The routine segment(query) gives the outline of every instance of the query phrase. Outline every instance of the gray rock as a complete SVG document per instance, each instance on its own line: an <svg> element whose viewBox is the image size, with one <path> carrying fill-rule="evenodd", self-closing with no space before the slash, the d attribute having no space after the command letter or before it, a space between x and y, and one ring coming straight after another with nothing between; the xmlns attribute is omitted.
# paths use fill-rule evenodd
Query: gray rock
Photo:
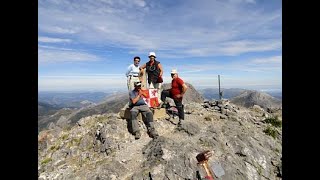
<svg viewBox="0 0 320 180"><path fill-rule="evenodd" d="M225 174L225 172L220 163L218 162L213 162L212 164L211 162L211 167L213 171L215 176L219 178Z"/></svg>
<svg viewBox="0 0 320 180"><path fill-rule="evenodd" d="M203 169L197 164L196 155L205 150L213 151L213 156L209 160L210 164L218 162L218 166L212 167L219 179L267 179L274 180L279 179L282 174L281 157L282 147L281 138L274 139L263 133L263 128L257 128L257 123L264 119L256 112L251 109L238 107L228 102L221 101L221 106L228 113L233 115L226 116L211 110L217 106L213 106L209 102L210 108L204 108L198 103L185 103L185 110L194 113L185 115L186 120L182 122L181 129L174 124L177 120L168 121L164 119L155 120L154 124L160 136L155 139L149 137L144 126L140 128L142 135L138 141L128 131L127 121L118 118L111 114L107 114L86 118L82 122L81 126L77 125L71 128L60 131L54 129L50 131L50 137L47 141L47 147L39 145L38 158L39 165L38 170L39 177L49 179L136 179L150 179L150 175L154 180L162 179L197 179L196 174L197 170L203 178ZM228 120L205 121L204 117L220 117ZM46 163L40 164L48 157L53 159ZM277 128L280 137L283 129ZM238 113L232 114L237 109ZM267 125L261 123L261 127Z"/></svg>

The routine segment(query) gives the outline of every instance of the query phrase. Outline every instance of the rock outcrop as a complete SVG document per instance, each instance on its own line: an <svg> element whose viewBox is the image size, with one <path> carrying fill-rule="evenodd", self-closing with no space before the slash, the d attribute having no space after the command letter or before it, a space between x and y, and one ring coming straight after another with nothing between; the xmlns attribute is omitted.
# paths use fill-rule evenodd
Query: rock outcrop
<svg viewBox="0 0 320 180"><path fill-rule="evenodd" d="M183 98L183 103L190 103L192 102L201 103L205 100L204 99L200 93L189 83L185 82L186 86L187 84L188 89L185 94ZM166 83L162 85L162 89L167 90L165 89L170 89L171 87L171 83Z"/></svg>

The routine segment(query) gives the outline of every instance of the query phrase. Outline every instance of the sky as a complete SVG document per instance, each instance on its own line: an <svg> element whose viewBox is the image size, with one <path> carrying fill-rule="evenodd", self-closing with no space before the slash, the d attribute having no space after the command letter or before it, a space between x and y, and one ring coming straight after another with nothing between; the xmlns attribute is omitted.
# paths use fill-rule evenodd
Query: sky
<svg viewBox="0 0 320 180"><path fill-rule="evenodd" d="M282 90L282 0L158 0L38 0L38 91L106 91L110 89L116 89L127 90L125 73L129 65L133 63L133 56L141 56L140 66L149 60L148 52L155 52L158 60L162 64L164 71L163 77L166 84L171 82L170 70L174 68L178 69L179 77L196 88L218 88L218 75L220 75L220 84L222 88L241 88L261 90L271 89Z"/></svg>

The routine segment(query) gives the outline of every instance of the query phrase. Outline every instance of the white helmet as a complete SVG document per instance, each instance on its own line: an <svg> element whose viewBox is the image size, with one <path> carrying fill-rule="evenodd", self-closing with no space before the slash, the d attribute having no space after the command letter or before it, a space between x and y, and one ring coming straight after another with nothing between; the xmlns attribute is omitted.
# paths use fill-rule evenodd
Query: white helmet
<svg viewBox="0 0 320 180"><path fill-rule="evenodd" d="M149 56L148 57L152 56L156 57L156 56L155 52L149 52Z"/></svg>

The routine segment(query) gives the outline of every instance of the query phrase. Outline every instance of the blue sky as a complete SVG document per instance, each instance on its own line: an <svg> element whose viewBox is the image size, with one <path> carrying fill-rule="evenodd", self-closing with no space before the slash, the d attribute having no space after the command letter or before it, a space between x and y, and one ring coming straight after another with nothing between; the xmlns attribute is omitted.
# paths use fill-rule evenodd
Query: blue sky
<svg viewBox="0 0 320 180"><path fill-rule="evenodd" d="M125 72L127 68L133 61L133 56L141 56L141 64L148 62L148 52L152 51L156 52L157 60L162 63L164 70L164 83L171 82L170 72L171 68L177 68L182 79L198 88L209 87L218 88L218 74L221 79L221 87L226 88L269 89L282 89L282 1L277 0L140 0L38 0L38 91L104 91L111 88L116 88L126 90L126 81Z"/></svg>

